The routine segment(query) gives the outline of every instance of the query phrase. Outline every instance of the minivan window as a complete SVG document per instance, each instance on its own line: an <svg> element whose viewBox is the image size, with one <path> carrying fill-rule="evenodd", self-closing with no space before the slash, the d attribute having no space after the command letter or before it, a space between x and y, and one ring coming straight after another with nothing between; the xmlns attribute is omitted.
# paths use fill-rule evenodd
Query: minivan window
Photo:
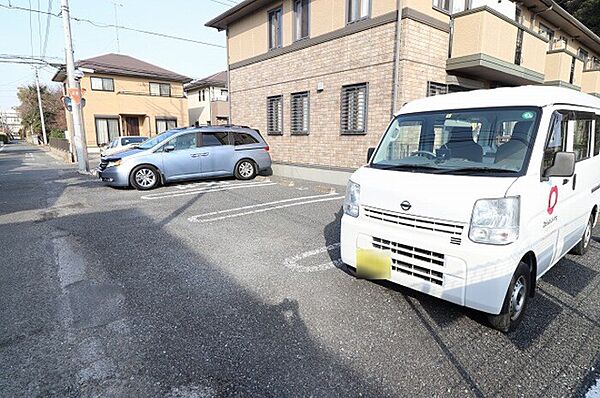
<svg viewBox="0 0 600 398"><path fill-rule="evenodd" d="M197 137L196 133L188 133L186 134L180 135L171 139L166 145L170 145L175 147L174 151L193 149L197 147Z"/></svg>
<svg viewBox="0 0 600 398"><path fill-rule="evenodd" d="M147 140L137 148L144 150L150 149L159 144L165 140L169 138L177 132L178 131L167 131L157 136Z"/></svg>
<svg viewBox="0 0 600 398"><path fill-rule="evenodd" d="M520 107L518 108L492 108L440 111L414 114L400 115L390 125L373 158L371 167L417 172L440 173L470 175L524 175L535 139L541 111L534 107Z"/></svg>
<svg viewBox="0 0 600 398"><path fill-rule="evenodd" d="M125 138L121 138L121 145L126 146L124 145L140 143L144 141L146 139L143 137L123 137Z"/></svg>
<svg viewBox="0 0 600 398"><path fill-rule="evenodd" d="M258 143L258 140L257 140L249 134L243 133L235 133L233 134L234 140L234 145L238 146L239 145L243 145L254 144Z"/></svg>
<svg viewBox="0 0 600 398"><path fill-rule="evenodd" d="M228 134L227 132L217 132L215 133L203 133L203 146L214 146L229 145Z"/></svg>

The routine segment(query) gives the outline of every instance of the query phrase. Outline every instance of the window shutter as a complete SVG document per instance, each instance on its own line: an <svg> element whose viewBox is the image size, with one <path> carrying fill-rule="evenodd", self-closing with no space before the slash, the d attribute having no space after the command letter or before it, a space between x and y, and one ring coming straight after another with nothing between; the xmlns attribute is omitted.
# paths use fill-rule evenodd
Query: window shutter
<svg viewBox="0 0 600 398"><path fill-rule="evenodd" d="M361 134L366 133L367 113L367 84L357 84L359 85L346 86L342 87L341 106L341 130L342 134Z"/></svg>
<svg viewBox="0 0 600 398"><path fill-rule="evenodd" d="M291 134L309 134L309 116L310 118L309 92L303 92L301 93L296 93L291 95Z"/></svg>
<svg viewBox="0 0 600 398"><path fill-rule="evenodd" d="M281 135L283 132L282 126L283 116L283 96L275 96L273 97L267 97L267 134L272 135Z"/></svg>
<svg viewBox="0 0 600 398"><path fill-rule="evenodd" d="M433 82L429 81L431 82L428 82L427 95L428 97L433 96L439 95L443 95L448 93L448 85L446 84Z"/></svg>

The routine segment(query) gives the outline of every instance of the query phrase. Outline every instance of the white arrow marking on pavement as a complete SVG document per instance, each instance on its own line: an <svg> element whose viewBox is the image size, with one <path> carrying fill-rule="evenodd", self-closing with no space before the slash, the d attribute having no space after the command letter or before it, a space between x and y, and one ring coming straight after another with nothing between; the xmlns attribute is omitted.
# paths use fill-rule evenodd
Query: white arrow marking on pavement
<svg viewBox="0 0 600 398"><path fill-rule="evenodd" d="M298 262L309 257L332 251L338 249L341 245L339 242L331 245L314 250L308 251L286 259L284 261L284 266L298 272L305 273L324 271L332 268L339 267L343 264L341 258L335 259L322 264L307 266L298 265Z"/></svg>

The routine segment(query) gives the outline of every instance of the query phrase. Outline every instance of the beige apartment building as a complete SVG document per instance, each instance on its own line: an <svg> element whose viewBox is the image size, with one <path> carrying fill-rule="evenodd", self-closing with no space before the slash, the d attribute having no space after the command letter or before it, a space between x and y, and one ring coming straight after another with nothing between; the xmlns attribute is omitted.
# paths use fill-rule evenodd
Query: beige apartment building
<svg viewBox="0 0 600 398"><path fill-rule="evenodd" d="M229 123L229 98L227 81L228 81L226 70L202 79L195 80L185 85L184 88L188 101L188 111L190 124L197 125L220 125Z"/></svg>
<svg viewBox="0 0 600 398"><path fill-rule="evenodd" d="M316 166L320 168L356 168L365 162L367 149L375 145L385 130L393 113L406 102L426 96L462 90L533 84L557 85L600 95L600 38L551 0L383 0L245 0L205 25L227 32L227 53L230 77L231 122L259 128L266 135L275 162L295 166Z"/></svg>
<svg viewBox="0 0 600 398"><path fill-rule="evenodd" d="M83 95L86 101L83 111L83 119L87 144L91 151L119 136L142 136L151 137L171 128L189 126L187 100L184 94L183 85L192 80L187 77L167 70L132 57L119 54L108 54L76 62L76 67L84 74L80 81L81 87L85 91ZM66 71L62 68L53 76L53 81L64 83L66 79ZM70 131L72 130L72 115L67 111L67 124Z"/></svg>

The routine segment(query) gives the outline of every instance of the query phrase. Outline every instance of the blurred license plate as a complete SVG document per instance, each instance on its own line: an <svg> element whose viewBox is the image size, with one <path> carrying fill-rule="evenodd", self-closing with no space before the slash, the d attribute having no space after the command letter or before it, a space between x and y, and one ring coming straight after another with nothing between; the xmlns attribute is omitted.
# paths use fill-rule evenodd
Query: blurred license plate
<svg viewBox="0 0 600 398"><path fill-rule="evenodd" d="M391 279L391 256L387 252L370 249L365 249L357 248L356 263L357 276L366 279Z"/></svg>

